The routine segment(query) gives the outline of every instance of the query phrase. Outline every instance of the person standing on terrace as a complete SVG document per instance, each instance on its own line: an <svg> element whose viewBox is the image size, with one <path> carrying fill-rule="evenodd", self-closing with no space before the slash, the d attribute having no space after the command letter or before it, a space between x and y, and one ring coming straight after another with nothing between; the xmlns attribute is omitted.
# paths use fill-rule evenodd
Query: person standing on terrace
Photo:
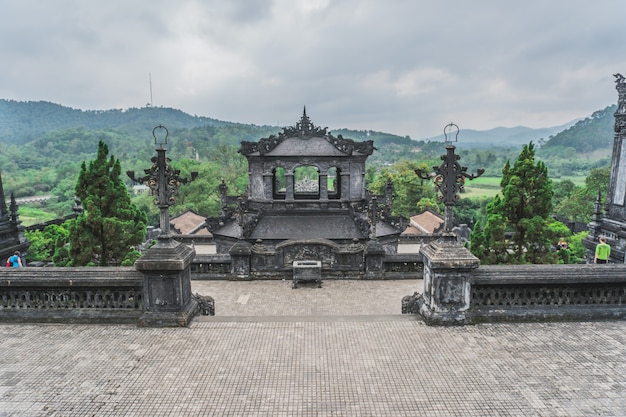
<svg viewBox="0 0 626 417"><path fill-rule="evenodd" d="M594 263L599 264L608 264L610 255L611 249L610 245L606 243L606 238L602 237L599 240L600 243L596 246L594 261Z"/></svg>

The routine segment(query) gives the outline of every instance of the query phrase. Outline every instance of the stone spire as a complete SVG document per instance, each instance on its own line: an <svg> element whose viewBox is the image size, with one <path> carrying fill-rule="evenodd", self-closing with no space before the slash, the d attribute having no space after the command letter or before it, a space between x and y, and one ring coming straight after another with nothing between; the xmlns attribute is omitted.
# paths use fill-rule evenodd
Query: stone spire
<svg viewBox="0 0 626 417"><path fill-rule="evenodd" d="M303 114L300 120L301 121L296 124L296 129L300 134L300 136L304 136L311 133L313 131L314 127L313 123L310 120L306 113L306 106L304 106L303 113Z"/></svg>
<svg viewBox="0 0 626 417"><path fill-rule="evenodd" d="M5 197L2 180L1 171L0 174L0 221L3 220L8 219L8 214L6 202Z"/></svg>
<svg viewBox="0 0 626 417"><path fill-rule="evenodd" d="M19 215L18 211L19 207L17 204L16 199L14 193L11 193L10 200L11 201L10 206L10 212L11 222L18 225L22 222L19 219Z"/></svg>
<svg viewBox="0 0 626 417"><path fill-rule="evenodd" d="M615 74L616 89L618 93L617 111L614 114L614 138L613 151L611 165L611 175L607 197L607 201L606 216L612 219L623 219L626 214L626 143L626 78L619 74Z"/></svg>
<svg viewBox="0 0 626 417"><path fill-rule="evenodd" d="M603 210L601 198L601 194L602 193L598 192L594 206L594 210L592 220L588 225L589 233L589 237L594 238L598 236L600 232L600 228L602 221L603 217L602 212Z"/></svg>

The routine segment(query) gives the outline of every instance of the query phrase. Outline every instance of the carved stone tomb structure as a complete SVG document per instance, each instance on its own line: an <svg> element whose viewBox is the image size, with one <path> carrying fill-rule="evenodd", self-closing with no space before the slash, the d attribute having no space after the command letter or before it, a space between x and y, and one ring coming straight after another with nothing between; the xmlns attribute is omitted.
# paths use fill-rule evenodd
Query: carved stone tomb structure
<svg viewBox="0 0 626 417"><path fill-rule="evenodd" d="M295 126L284 128L282 132L254 142L242 142L240 152L248 159L249 181L247 194L239 197L228 196L226 184L221 184L222 213L220 217L207 219L207 226L214 237L218 254L230 254L234 279L291 278L295 261L321 261L323 278L381 278L384 255L397 253L398 237L407 224L405 219L391 216L392 185L388 184L385 196L372 196L366 191L364 180L366 159L375 149L372 141L358 142L333 135L324 128L315 127L304 110L300 120Z"/></svg>

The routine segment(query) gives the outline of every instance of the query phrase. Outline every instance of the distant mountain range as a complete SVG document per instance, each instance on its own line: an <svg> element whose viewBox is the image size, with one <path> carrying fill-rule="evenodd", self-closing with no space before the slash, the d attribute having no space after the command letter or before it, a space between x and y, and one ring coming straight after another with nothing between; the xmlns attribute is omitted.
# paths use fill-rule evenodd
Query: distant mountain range
<svg viewBox="0 0 626 417"><path fill-rule="evenodd" d="M467 129L459 130L457 147L480 147L503 146L514 146L526 144L532 141L536 143L541 139L547 142L549 138L569 128L577 123L581 119L578 119L559 126L537 129L520 126L510 128L504 127L497 127L489 130L481 131ZM441 141L445 141L445 135L440 135L429 140ZM456 132L454 130L451 135L454 136Z"/></svg>

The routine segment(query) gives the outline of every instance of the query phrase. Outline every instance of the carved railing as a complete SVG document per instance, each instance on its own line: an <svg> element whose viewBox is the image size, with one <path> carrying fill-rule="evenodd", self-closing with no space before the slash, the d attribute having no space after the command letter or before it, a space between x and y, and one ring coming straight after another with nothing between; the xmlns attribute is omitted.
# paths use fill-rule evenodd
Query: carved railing
<svg viewBox="0 0 626 417"><path fill-rule="evenodd" d="M384 279L419 279L423 278L423 261L421 255L417 254L395 254L393 255L386 255L383 261Z"/></svg>
<svg viewBox="0 0 626 417"><path fill-rule="evenodd" d="M565 319L590 320L608 318L626 318L626 265L621 264L613 265L530 265L508 266L482 266L472 272L470 306L467 316L472 322L489 321Z"/></svg>
<svg viewBox="0 0 626 417"><path fill-rule="evenodd" d="M131 267L111 268L53 268L0 268L0 322L60 322L83 323L135 323L143 311L142 288L142 274Z"/></svg>
<svg viewBox="0 0 626 417"><path fill-rule="evenodd" d="M212 255L196 255L190 266L192 279L197 280L213 279L218 280L227 280L231 278L230 273L232 261L229 255L225 254L214 254Z"/></svg>

